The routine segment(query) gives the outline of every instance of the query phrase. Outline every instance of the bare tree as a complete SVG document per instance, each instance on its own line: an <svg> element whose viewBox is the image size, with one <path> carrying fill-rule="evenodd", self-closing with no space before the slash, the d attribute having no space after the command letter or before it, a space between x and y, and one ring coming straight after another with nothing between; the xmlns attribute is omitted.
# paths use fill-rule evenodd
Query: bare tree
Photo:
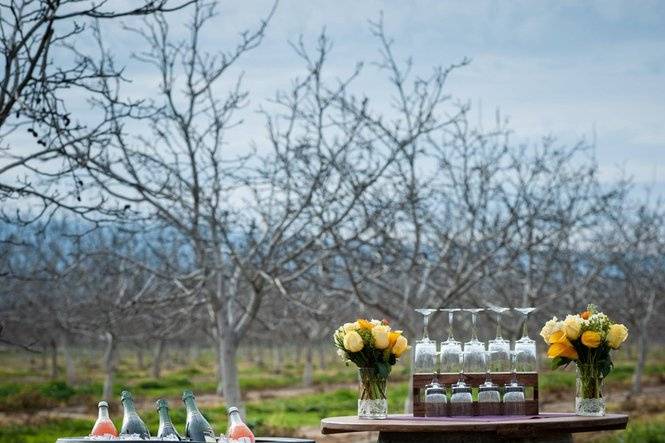
<svg viewBox="0 0 665 443"><path fill-rule="evenodd" d="M359 102L347 94L348 85L358 73L355 69L347 79L326 83L323 67L331 44L324 35L311 55L302 41L294 46L306 65L305 76L294 81L291 91L278 93L269 109L263 109L268 128L266 148L244 158L225 151L224 138L238 122L236 114L248 98L239 81L222 99L215 88L233 63L261 42L272 11L255 31L243 33L237 47L229 52L206 54L200 45L200 35L206 22L215 15L214 4L198 4L189 25L190 39L185 42L171 42L167 21L160 14L135 31L148 42L148 50L137 54L137 58L157 67L161 79L160 100L143 107L140 117L152 131L133 137L118 122L108 155L87 162L89 176L112 198L146 207L163 225L172 227L188 240L193 259L192 268L181 280L184 289L207 304L219 353L220 390L229 404L241 403L235 359L238 347L269 291L280 285L289 285L320 260L333 254L331 230L346 221L363 193L374 185L395 158L394 148L367 127L361 108L350 111L347 104ZM116 115L124 111L117 101L118 89L107 82L107 115Z"/></svg>
<svg viewBox="0 0 665 443"><path fill-rule="evenodd" d="M599 241L599 252L604 260L605 266L599 280L597 294L598 300L614 308L616 319L630 323L632 335L636 336L638 354L633 379L632 392L636 394L642 391L642 379L649 349L649 340L650 328L656 319L662 318L662 312L665 302L663 295L665 288L664 272L665 266L665 233L663 229L665 218L659 202L652 202L647 199L643 202L627 200L614 208L610 223L600 233L603 239Z"/></svg>
<svg viewBox="0 0 665 443"><path fill-rule="evenodd" d="M95 22L175 11L192 4L196 0L140 0L125 8L117 7L117 2L101 1L83 2L79 0L10 0L0 2L0 56L2 60L0 75L0 202L4 202L0 217L15 222L28 223L61 208L89 217L96 213L105 197L89 193L84 200L81 196L86 185L76 173L92 154L91 146L108 136L109 120L101 114L96 121L88 115L73 115L70 109L72 96L83 102L84 98L94 99L98 94L94 84L100 79L122 79L122 69L108 62L108 54L87 54L79 49L78 41L96 32ZM22 199L9 207L8 200ZM24 141L26 131L33 143Z"/></svg>

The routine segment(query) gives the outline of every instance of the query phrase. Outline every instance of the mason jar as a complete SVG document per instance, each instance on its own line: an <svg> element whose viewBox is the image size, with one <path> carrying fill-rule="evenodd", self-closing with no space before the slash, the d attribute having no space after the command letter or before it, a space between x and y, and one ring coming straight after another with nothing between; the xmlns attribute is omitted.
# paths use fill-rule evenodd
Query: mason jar
<svg viewBox="0 0 665 443"><path fill-rule="evenodd" d="M452 389L452 395L450 401L450 408L451 416L469 416L473 415L473 402L471 390L471 387L464 385L463 386L455 385Z"/></svg>
<svg viewBox="0 0 665 443"><path fill-rule="evenodd" d="M478 400L478 411L480 416L500 415L501 399L498 385L482 385L479 387Z"/></svg>
<svg viewBox="0 0 665 443"><path fill-rule="evenodd" d="M525 399L523 386L519 385L511 385L506 386L503 400L504 408L504 415L525 415Z"/></svg>
<svg viewBox="0 0 665 443"><path fill-rule="evenodd" d="M447 415L447 396L444 387L437 383L433 383L426 388L425 395L426 417L441 417Z"/></svg>

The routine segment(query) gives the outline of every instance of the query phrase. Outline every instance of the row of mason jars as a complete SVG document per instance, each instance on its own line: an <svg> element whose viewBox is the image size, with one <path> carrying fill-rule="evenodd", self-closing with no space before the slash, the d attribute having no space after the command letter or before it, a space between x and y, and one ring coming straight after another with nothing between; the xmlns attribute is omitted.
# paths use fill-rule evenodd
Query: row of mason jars
<svg viewBox="0 0 665 443"><path fill-rule="evenodd" d="M425 416L430 417L457 416L474 416L474 405L471 386L461 383L451 385L451 395L448 399L445 387L435 380L425 389ZM524 415L526 411L524 386L515 383L505 384L503 398L498 385L490 383L485 383L478 388L477 407L477 414L482 416L497 415Z"/></svg>

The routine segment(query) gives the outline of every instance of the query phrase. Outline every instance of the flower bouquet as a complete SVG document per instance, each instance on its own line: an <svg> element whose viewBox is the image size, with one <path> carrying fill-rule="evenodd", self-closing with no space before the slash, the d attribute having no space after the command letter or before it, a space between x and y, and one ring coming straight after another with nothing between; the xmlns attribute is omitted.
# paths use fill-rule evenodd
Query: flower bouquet
<svg viewBox="0 0 665 443"><path fill-rule="evenodd" d="M586 311L576 315L567 315L564 320L559 320L555 317L545 323L540 334L549 346L547 354L552 362L552 368L563 367L574 361L577 367L576 396L575 406L577 415L591 416L601 416L605 414L605 401L602 394L603 382L612 369L613 365L610 354L611 350L618 349L628 336L628 329L622 324L615 324L603 313L598 311L595 305L589 305Z"/></svg>
<svg viewBox="0 0 665 443"><path fill-rule="evenodd" d="M358 412L359 418L381 419L387 417L386 382L393 366L401 355L409 349L407 339L402 335L402 331L392 331L387 321L360 319L352 323L346 323L334 332L334 341L338 353L348 365L350 361L358 367L360 384L359 385Z"/></svg>

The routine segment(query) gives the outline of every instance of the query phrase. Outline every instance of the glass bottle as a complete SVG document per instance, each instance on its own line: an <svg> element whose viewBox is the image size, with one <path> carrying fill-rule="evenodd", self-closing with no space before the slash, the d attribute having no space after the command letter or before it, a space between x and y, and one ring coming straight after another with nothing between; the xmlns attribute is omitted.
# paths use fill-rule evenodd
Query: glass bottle
<svg viewBox="0 0 665 443"><path fill-rule="evenodd" d="M164 399L160 399L156 401L155 406L158 412L160 421L157 436L159 438L163 438L170 437L171 441L175 437L176 440L181 440L180 436L171 421L169 414L168 402Z"/></svg>
<svg viewBox="0 0 665 443"><path fill-rule="evenodd" d="M426 410L425 417L439 417L446 416L447 398L444 386L440 385L436 378L425 388L425 404Z"/></svg>
<svg viewBox="0 0 665 443"><path fill-rule="evenodd" d="M98 408L99 410L97 419L89 436L111 436L116 437L118 436L118 432L114 424L109 416L108 408L108 404L105 400L98 403Z"/></svg>
<svg viewBox="0 0 665 443"><path fill-rule="evenodd" d="M120 435L138 435L142 438L150 438L150 432L136 411L132 395L127 391L122 391L121 396L121 400L124 410L123 423L120 431Z"/></svg>
<svg viewBox="0 0 665 443"><path fill-rule="evenodd" d="M237 407L230 407L228 410L229 419L229 423L227 432L226 437L229 439L234 439L238 440L242 438L250 439L248 440L252 443L256 442L254 435L247 425L243 421Z"/></svg>
<svg viewBox="0 0 665 443"><path fill-rule="evenodd" d="M524 389L522 385L515 384L511 384L505 386L505 392L503 401L504 403L504 415L525 415L525 402Z"/></svg>
<svg viewBox="0 0 665 443"><path fill-rule="evenodd" d="M200 442L216 442L215 433L212 427L199 410L195 402L195 396L190 390L185 390L182 398L187 411L185 434L190 440Z"/></svg>

